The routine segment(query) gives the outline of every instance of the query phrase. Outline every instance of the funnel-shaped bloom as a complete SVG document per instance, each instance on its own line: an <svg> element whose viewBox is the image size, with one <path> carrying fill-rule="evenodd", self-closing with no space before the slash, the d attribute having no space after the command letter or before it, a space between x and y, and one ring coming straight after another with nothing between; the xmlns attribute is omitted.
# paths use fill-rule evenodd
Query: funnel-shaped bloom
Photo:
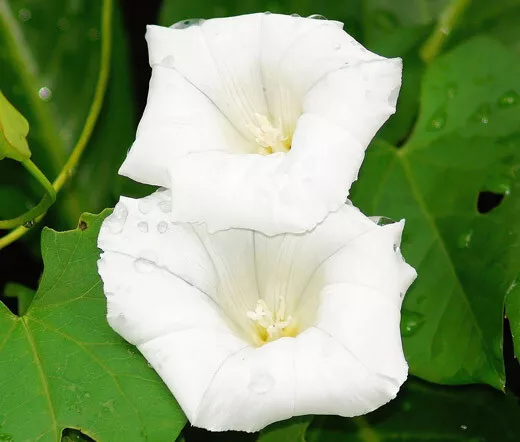
<svg viewBox="0 0 520 442"><path fill-rule="evenodd" d="M394 111L401 80L401 59L385 59L368 51L342 30L339 22L266 13L200 21L183 29L149 26L147 33L150 63L153 69L147 105L138 129L137 137L119 173L141 182L166 187L173 190L172 220L193 223L205 223L210 232L235 227L253 229L269 235L290 232L299 233L310 229L345 202L350 186L356 178L367 146L378 129Z"/></svg>
<svg viewBox="0 0 520 442"><path fill-rule="evenodd" d="M316 414L360 415L374 410L394 397L407 376L407 365L403 355L399 325L402 298L417 274L401 257L399 246L404 222L380 226L350 205L344 205L309 233L269 236L248 230L233 229L210 234L201 226L171 223L168 217L172 202L169 191L161 191L141 200L122 198L112 215L104 221L98 243L103 252L99 267L108 303L108 321L117 332L139 349L170 389L193 425L213 430L235 430L256 431L273 422L297 415Z"/></svg>

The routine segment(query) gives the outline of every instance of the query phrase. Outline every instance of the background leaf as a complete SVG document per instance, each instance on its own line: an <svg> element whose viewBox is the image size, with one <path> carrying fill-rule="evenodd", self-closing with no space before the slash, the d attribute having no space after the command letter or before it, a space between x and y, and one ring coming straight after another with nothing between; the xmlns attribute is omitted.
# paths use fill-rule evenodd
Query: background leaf
<svg viewBox="0 0 520 442"><path fill-rule="evenodd" d="M350 419L335 417L316 417L313 422L306 436L307 442L355 442L424 441L435 442L458 441L484 442L489 441L516 441L520 430L520 425L517 418L520 411L518 400L484 387L441 388L415 379L409 379L396 399L380 409L366 416Z"/></svg>
<svg viewBox="0 0 520 442"><path fill-rule="evenodd" d="M451 384L483 382L502 389L505 383L502 355L503 300L508 288L519 272L520 247L518 226L511 222L520 212L519 185L515 176L520 166L520 139L519 134L520 108L517 98L520 60L493 40L477 39L463 45L434 62L426 72L421 94L422 108L414 133L402 150L378 141L370 148L358 182L353 189L354 200L367 214L407 219L403 242L403 250L407 260L418 270L419 277L404 301L403 330L405 351L412 373L430 381ZM502 191L504 198L500 205L489 213L479 213L477 205L480 191Z"/></svg>
<svg viewBox="0 0 520 442"><path fill-rule="evenodd" d="M26 138L29 130L29 125L27 121L5 97L0 90L0 161L6 157L21 161L30 157L31 153L28 146Z"/></svg>
<svg viewBox="0 0 520 442"><path fill-rule="evenodd" d="M96 243L101 221L109 212L105 211L101 216L87 215L83 217L77 230L59 233L46 228L43 233L42 247L45 269L40 286L27 313L19 318L0 303L0 364L2 371L0 382L0 413L1 431L16 441L36 440L43 441L59 441L64 427L76 428L95 440L115 442L120 441L175 440L185 422L184 415L163 383L136 350L110 329L105 319L106 303L96 265L99 254Z"/></svg>

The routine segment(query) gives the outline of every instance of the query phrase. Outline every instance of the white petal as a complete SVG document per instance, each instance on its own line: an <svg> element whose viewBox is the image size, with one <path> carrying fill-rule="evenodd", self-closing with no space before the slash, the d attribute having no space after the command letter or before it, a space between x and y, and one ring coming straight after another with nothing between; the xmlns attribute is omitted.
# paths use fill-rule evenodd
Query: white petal
<svg viewBox="0 0 520 442"><path fill-rule="evenodd" d="M222 230L232 227L254 229L270 235L286 232L303 232L312 228L343 204L352 183L356 178L366 147L377 130L394 110L400 83L400 60L386 60L366 50L340 28L337 22L309 19L272 14L254 14L224 19L212 19L186 29L174 29L150 26L147 35L153 72L148 103L134 144L120 172L139 181L171 187L176 194L173 220L182 222L205 223L210 231ZM286 154L273 154L266 157L253 155L269 145L258 132L261 122L268 122L269 143L277 144L275 151L283 151L275 140L284 140L292 149Z"/></svg>

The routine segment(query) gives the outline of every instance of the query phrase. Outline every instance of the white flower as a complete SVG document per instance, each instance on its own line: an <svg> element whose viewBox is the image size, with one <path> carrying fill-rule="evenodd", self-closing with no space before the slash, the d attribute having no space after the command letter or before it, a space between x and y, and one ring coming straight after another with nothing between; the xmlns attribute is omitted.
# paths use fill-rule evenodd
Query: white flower
<svg viewBox="0 0 520 442"><path fill-rule="evenodd" d="M380 226L350 205L345 205L307 234L284 234L270 237L254 231L235 229L209 234L202 226L169 223L168 212L171 207L170 191L161 191L141 200L122 198L114 212L103 224L98 245L104 251L98 265L108 303L108 320L113 329L138 348L163 379L193 425L213 430L235 430L256 431L273 422L298 415L317 414L360 415L374 410L394 397L407 376L407 365L403 355L399 325L403 295L417 274L404 262L398 249L404 222Z"/></svg>
<svg viewBox="0 0 520 442"><path fill-rule="evenodd" d="M193 223L206 223L209 232L235 227L254 229L269 235L309 230L344 203L364 157L364 151L378 129L394 111L401 80L401 60L384 58L368 51L342 30L342 23L266 13L203 21L183 29L148 26L147 36L152 73L147 106L139 126L136 139L119 173L141 182L173 189L172 220Z"/></svg>

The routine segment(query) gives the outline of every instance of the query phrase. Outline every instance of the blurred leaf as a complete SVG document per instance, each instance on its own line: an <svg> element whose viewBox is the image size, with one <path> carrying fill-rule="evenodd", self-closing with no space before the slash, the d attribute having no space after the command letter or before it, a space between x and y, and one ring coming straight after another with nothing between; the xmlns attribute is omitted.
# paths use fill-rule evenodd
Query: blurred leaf
<svg viewBox="0 0 520 442"><path fill-rule="evenodd" d="M29 131L29 125L27 121L6 98L0 90L0 161L6 157L19 161L29 158L31 155L27 142L26 137Z"/></svg>
<svg viewBox="0 0 520 442"><path fill-rule="evenodd" d="M101 221L110 212L106 211L98 216L84 215L77 230L60 233L45 228L42 235L42 250L45 268L40 286L27 313L21 317L14 316L4 305L0 304L0 363L2 370L0 385L1 408L0 415L1 431L16 441L58 441L64 427L77 428L93 439L113 442L175 440L185 422L185 417L170 393L155 373L135 350L110 329L105 319L106 303L96 265L99 255L96 243Z"/></svg>
<svg viewBox="0 0 520 442"><path fill-rule="evenodd" d="M4 289L4 296L12 298L17 298L18 304L18 314L22 315L26 313L34 297L35 291L31 289L20 284L14 283L7 283Z"/></svg>
<svg viewBox="0 0 520 442"><path fill-rule="evenodd" d="M517 98L520 74L520 60L495 41L477 38L434 62L426 72L421 95L422 110L412 138L401 150L379 141L370 148L358 181L353 190L354 202L370 215L385 215L395 219L406 218L407 222L403 239L403 249L406 259L417 269L419 276L405 299L403 314L403 327L405 352L413 374L434 382L453 384L484 382L502 389L505 382L502 355L502 332L504 295L519 273L520 247L520 229L515 220L520 212L520 181L514 177L520 167L520 102ZM505 195L500 205L488 213L482 214L477 211L477 201L480 191L500 189Z"/></svg>
<svg viewBox="0 0 520 442"><path fill-rule="evenodd" d="M260 432L257 442L306 442L305 435L307 429L311 423L313 418L310 416L300 416L284 421L275 423L267 427Z"/></svg>
<svg viewBox="0 0 520 442"><path fill-rule="evenodd" d="M409 379L396 399L380 409L367 415L351 419L336 417L316 417L306 436L307 442L356 442L425 441L434 442L457 441L483 442L488 441L517 441L520 428L518 417L520 410L517 399L483 387L470 387L448 388L425 383L414 379Z"/></svg>
<svg viewBox="0 0 520 442"><path fill-rule="evenodd" d="M223 0L212 2L210 7L208 3L199 1L189 2L181 2L174 0L164 0L159 14L159 24L163 26L169 26L181 20L192 18L211 18L269 11L273 13L280 13L289 14L296 13L304 17L314 14L320 14L330 19L338 20L345 23L345 30L351 35L359 38L361 29L360 24L361 0L353 0L337 2L325 2L318 4L311 0Z"/></svg>

